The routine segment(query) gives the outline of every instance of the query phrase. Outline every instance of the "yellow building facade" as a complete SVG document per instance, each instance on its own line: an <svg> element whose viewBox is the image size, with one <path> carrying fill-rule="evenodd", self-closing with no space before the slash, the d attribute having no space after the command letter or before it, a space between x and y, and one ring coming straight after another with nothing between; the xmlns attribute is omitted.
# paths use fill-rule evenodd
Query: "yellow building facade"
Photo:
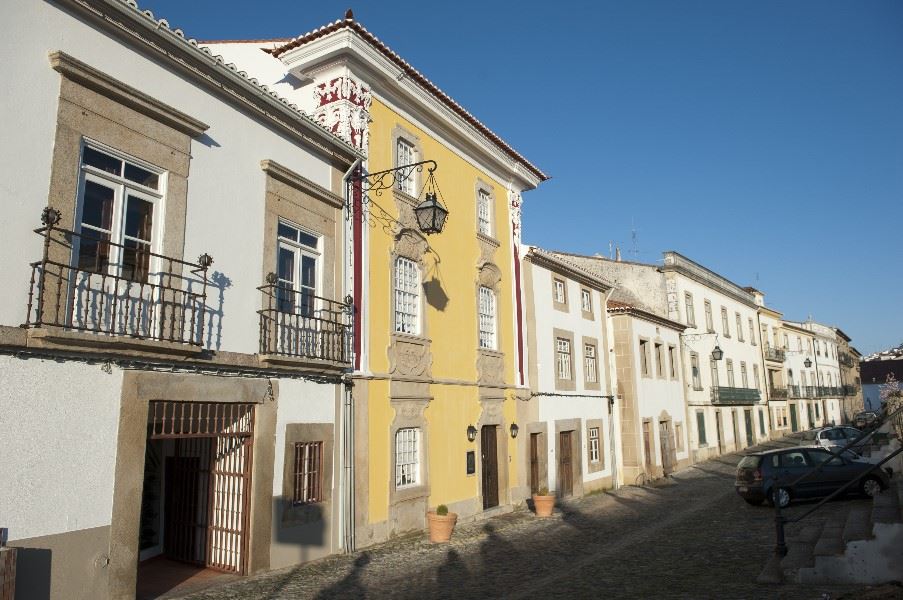
<svg viewBox="0 0 903 600"><path fill-rule="evenodd" d="M347 290L354 303L354 368L347 378L343 433L344 495L349 501L343 518L348 548L359 548L426 527L426 512L444 503L463 520L508 510L528 494L526 483L518 480L518 449L514 435L517 397L525 395L522 322L518 253L521 193L534 188L547 177L348 15L343 19L269 50L314 93L308 112L324 126L362 148L368 158L347 176ZM425 235L417 225L413 208L434 188L450 215L441 234ZM396 170L383 177L369 175L424 161L435 161L435 188L429 185L430 167Z"/></svg>

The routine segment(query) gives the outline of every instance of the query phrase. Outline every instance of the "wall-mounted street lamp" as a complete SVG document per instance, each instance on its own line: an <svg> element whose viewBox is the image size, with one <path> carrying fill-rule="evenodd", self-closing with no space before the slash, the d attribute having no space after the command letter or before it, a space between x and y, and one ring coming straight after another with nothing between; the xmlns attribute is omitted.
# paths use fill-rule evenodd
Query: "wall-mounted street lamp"
<svg viewBox="0 0 903 600"><path fill-rule="evenodd" d="M360 205L371 205L379 209L378 219L397 223L396 219L371 199L370 194L381 195L383 191L393 189L402 182L413 176L414 172L422 172L424 166L429 165L427 179L421 191L426 197L413 209L418 227L426 235L442 232L450 211L440 202L441 192L438 187L435 175L438 165L434 160L426 160L376 172L351 176L348 180L349 184L360 186ZM348 214L351 215L351 198L349 193L348 204Z"/></svg>
<svg viewBox="0 0 903 600"><path fill-rule="evenodd" d="M807 357L804 362L804 366L809 369L812 365L812 361Z"/></svg>
<svg viewBox="0 0 903 600"><path fill-rule="evenodd" d="M717 343L711 354L712 359L716 361L722 360L723 356L723 351Z"/></svg>
<svg viewBox="0 0 903 600"><path fill-rule="evenodd" d="M473 442L475 439L477 434L477 430L473 425L469 425L467 429L467 438L469 442Z"/></svg>
<svg viewBox="0 0 903 600"><path fill-rule="evenodd" d="M516 438L519 432L519 427L516 423L512 423L510 426L510 434L512 438Z"/></svg>
<svg viewBox="0 0 903 600"><path fill-rule="evenodd" d="M722 360L724 353L720 347L718 341L718 334L714 332L705 332L707 333L693 334L680 334L681 339L684 344L689 341L696 341L704 339L711 335L715 335L715 346L711 354L712 360L718 361Z"/></svg>

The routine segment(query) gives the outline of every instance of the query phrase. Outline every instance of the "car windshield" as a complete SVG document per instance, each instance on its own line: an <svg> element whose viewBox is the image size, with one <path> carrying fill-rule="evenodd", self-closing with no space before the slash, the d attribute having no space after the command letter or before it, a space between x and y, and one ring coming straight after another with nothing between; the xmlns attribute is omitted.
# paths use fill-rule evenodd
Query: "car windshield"
<svg viewBox="0 0 903 600"><path fill-rule="evenodd" d="M760 458L759 456L744 456L738 465L738 468L755 468L758 466Z"/></svg>

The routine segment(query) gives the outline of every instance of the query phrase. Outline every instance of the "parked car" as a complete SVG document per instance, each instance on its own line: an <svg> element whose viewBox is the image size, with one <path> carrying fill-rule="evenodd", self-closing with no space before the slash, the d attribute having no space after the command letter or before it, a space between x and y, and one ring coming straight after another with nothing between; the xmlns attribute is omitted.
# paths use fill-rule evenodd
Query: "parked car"
<svg viewBox="0 0 903 600"><path fill-rule="evenodd" d="M878 413L874 411L861 411L855 415L852 422L854 427L861 429L864 429L873 425L878 421L879 417Z"/></svg>
<svg viewBox="0 0 903 600"><path fill-rule="evenodd" d="M833 449L840 448L860 437L864 432L852 427L833 426L814 429L804 432L801 437L803 441L801 445L818 445L826 448Z"/></svg>
<svg viewBox="0 0 903 600"><path fill-rule="evenodd" d="M841 456L850 461L863 463L866 464L878 464L883 458L879 456L869 456L871 457L864 456L851 449L842 451ZM893 469L886 465L881 468L887 473L889 477L893 477ZM828 448L829 452L836 453L839 448Z"/></svg>
<svg viewBox="0 0 903 600"><path fill-rule="evenodd" d="M794 447L755 453L744 456L738 466L735 485L736 492L748 503L756 505L766 500L785 508L792 500L826 496L873 468L873 464L842 456L833 458L829 451L820 447ZM876 469L863 478L851 491L857 491L871 498L889 485L890 478L886 470ZM812 473L801 481L797 482L805 473ZM815 469L823 464L823 468L815 474Z"/></svg>

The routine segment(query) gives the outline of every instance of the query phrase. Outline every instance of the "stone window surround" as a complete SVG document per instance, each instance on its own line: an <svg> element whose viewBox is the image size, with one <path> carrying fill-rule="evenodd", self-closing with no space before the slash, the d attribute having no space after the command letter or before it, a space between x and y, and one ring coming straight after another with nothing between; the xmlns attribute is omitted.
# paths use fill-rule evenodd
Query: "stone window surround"
<svg viewBox="0 0 903 600"><path fill-rule="evenodd" d="M208 129L207 125L157 100L58 50L50 55L50 66L61 74L55 136L53 145L48 205L61 211L60 227L74 230L76 217L79 182L81 149L85 139L90 139L165 171L165 194L161 201L163 209L162 236L155 252L178 259L183 259L188 179L192 139L199 137ZM66 263L68 257L55 257Z"/></svg>
<svg viewBox="0 0 903 600"><path fill-rule="evenodd" d="M708 333L713 333L715 332L713 316L711 300L704 299L704 305L706 324L706 329Z"/></svg>
<svg viewBox="0 0 903 600"><path fill-rule="evenodd" d="M703 390L701 375L701 368L699 362L699 355L695 352L690 352L691 384L694 390L699 391ZM695 362L696 373L694 374L692 371ZM693 358L697 359L694 362Z"/></svg>
<svg viewBox="0 0 903 600"><path fill-rule="evenodd" d="M498 244L497 225L498 221L496 213L496 205L497 197L495 191L495 186L478 177L474 185L475 211L475 228L478 237L483 238L492 243ZM486 192L489 202L489 221L490 231L489 235L484 234L479 231L479 215L477 205L479 198L480 191Z"/></svg>
<svg viewBox="0 0 903 600"><path fill-rule="evenodd" d="M568 283L567 279L550 271L552 286L552 298L553 308L566 313L569 312L569 304ZM558 302L556 294L556 281L563 283L564 298L564 302Z"/></svg>
<svg viewBox="0 0 903 600"><path fill-rule="evenodd" d="M400 124L396 124L392 130L390 152L393 167L398 167L397 160L397 144L399 139L403 139L413 147L415 162L422 160L424 155L421 138ZM415 169L411 175L413 178L413 188L416 194L421 188L423 176L421 171ZM393 192L416 204L418 201L416 197L404 192L393 185Z"/></svg>
<svg viewBox="0 0 903 600"><path fill-rule="evenodd" d="M389 479L389 504L394 505L408 501L421 499L425 502L430 492L430 473L429 469L430 459L428 452L429 446L429 433L428 422L424 415L424 411L433 398L429 396L412 398L400 397L392 397L390 401L395 411L395 416L389 430L389 439L390 467L388 475ZM396 488L396 475L395 471L396 459L396 435L400 429L415 428L419 429L420 445L419 449L420 477L418 485L406 487L400 489Z"/></svg>
<svg viewBox="0 0 903 600"><path fill-rule="evenodd" d="M673 380L678 380L680 371L679 361L677 349L677 346L672 344L667 344L668 356L669 378Z"/></svg>
<svg viewBox="0 0 903 600"><path fill-rule="evenodd" d="M431 341L429 335L428 319L426 317L426 305L423 276L426 269L424 257L429 244L422 234L411 229L404 228L395 236L396 240L390 255L389 269L391 274L390 301L388 306L391 337L418 340L427 344ZM418 302L419 334L415 335L395 331L395 300L396 278L396 262L398 258L406 258L414 262L419 270L420 287Z"/></svg>
<svg viewBox="0 0 903 600"><path fill-rule="evenodd" d="M642 336L638 337L638 346L637 344L640 372L640 376L644 378L653 378L652 367L652 358L650 355L650 339Z"/></svg>
<svg viewBox="0 0 903 600"><path fill-rule="evenodd" d="M723 331L722 335L726 338L730 338L730 326L727 308L725 306L721 306L722 327Z"/></svg>
<svg viewBox="0 0 903 600"><path fill-rule="evenodd" d="M581 293L580 304L582 316L585 319L590 320L594 320L594 313L593 292L591 289L583 286L580 287ZM589 304L590 308L588 311L583 308L583 294L587 292L589 299Z"/></svg>
<svg viewBox="0 0 903 600"><path fill-rule="evenodd" d="M335 425L331 423L288 423L285 427L285 438L283 476L283 508L280 526L284 528L320 521L329 522L331 512L333 484L334 433ZM292 501L294 490L294 449L297 442L322 442L322 470L320 475L321 489L321 500L315 503L294 505Z"/></svg>
<svg viewBox="0 0 903 600"><path fill-rule="evenodd" d="M745 341L743 333L743 328L742 317L739 312L735 312L735 317L737 332L737 338L740 343Z"/></svg>
<svg viewBox="0 0 903 600"><path fill-rule="evenodd" d="M576 365L574 359L574 338L575 336L573 332L561 329L554 328L552 341L555 360L555 389L561 391L576 391L576 372L577 374ZM571 378L567 380L560 379L557 364L557 354L558 356L557 341L559 338L569 340L570 349Z"/></svg>
<svg viewBox="0 0 903 600"><path fill-rule="evenodd" d="M685 304L686 320L688 327L696 328L695 309L695 304L692 293L688 292L685 292Z"/></svg>
<svg viewBox="0 0 903 600"><path fill-rule="evenodd" d="M588 473L595 473L605 470L607 462L606 459L606 432L603 419L586 419L585 424L586 434L585 438L587 442L585 454L587 458L588 468ZM599 428L599 461L595 463L589 460L589 430L592 428Z"/></svg>
<svg viewBox="0 0 903 600"><path fill-rule="evenodd" d="M655 378L662 379L667 377L665 370L667 366L664 351L666 346L660 338L653 342L653 358L655 366Z"/></svg>
<svg viewBox="0 0 903 600"><path fill-rule="evenodd" d="M676 441L675 447L677 452L685 452L685 446L683 432L683 421L673 421L674 430L673 428Z"/></svg>
<svg viewBox="0 0 903 600"><path fill-rule="evenodd" d="M600 363L602 359L599 352L599 342L598 338L587 336L582 336L581 355L584 360L582 365L585 370L585 346L589 345L595 347L595 358L596 378L595 382L588 382L587 379L585 371L583 376L584 389L588 390L601 391L601 384Z"/></svg>

